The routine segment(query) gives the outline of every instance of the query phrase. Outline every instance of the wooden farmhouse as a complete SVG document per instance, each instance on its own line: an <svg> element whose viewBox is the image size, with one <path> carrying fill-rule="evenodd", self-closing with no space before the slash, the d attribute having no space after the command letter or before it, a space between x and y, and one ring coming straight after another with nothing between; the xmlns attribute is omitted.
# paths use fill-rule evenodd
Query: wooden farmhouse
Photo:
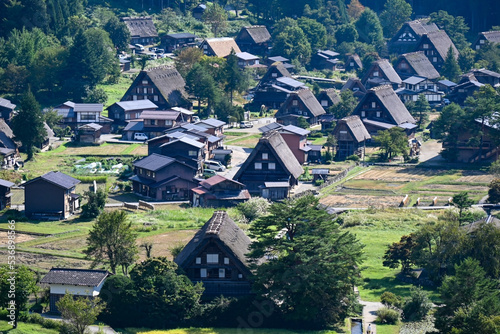
<svg viewBox="0 0 500 334"><path fill-rule="evenodd" d="M223 207L230 207L235 206L250 199L251 198L250 194L243 184L219 175L215 175L205 180L201 181L199 186L192 189L192 195L193 193L192 202L193 206L210 207L218 208Z"/></svg>
<svg viewBox="0 0 500 334"><path fill-rule="evenodd" d="M394 66L396 72L402 80L406 79L413 76L417 76L426 78L430 80L435 80L440 77L439 73L432 64L423 52L419 51L420 52L415 52L403 54L399 56Z"/></svg>
<svg viewBox="0 0 500 334"><path fill-rule="evenodd" d="M81 126L86 124L93 123L100 125L102 133L106 134L111 132L111 125L114 121L112 119L102 116L103 106L102 104L95 103L75 103L67 100L66 102L53 108L61 118L60 124L63 128L69 126L71 129L76 130Z"/></svg>
<svg viewBox="0 0 500 334"><path fill-rule="evenodd" d="M372 63L370 68L362 79L362 83L367 89L383 85L392 85L393 89L397 89L401 85L402 81L391 64L388 59L380 59L373 62Z"/></svg>
<svg viewBox="0 0 500 334"><path fill-rule="evenodd" d="M162 46L166 52L171 52L187 47L193 47L197 44L195 44L196 35L189 33L175 33L171 34L168 34L162 37Z"/></svg>
<svg viewBox="0 0 500 334"><path fill-rule="evenodd" d="M105 270L76 269L64 268L53 268L41 280L39 284L48 285L50 289L49 306L50 304L50 313L60 314L56 304L64 295L68 293L74 296L79 296L89 298L95 298L99 295L106 279L112 274Z"/></svg>
<svg viewBox="0 0 500 334"><path fill-rule="evenodd" d="M0 117L4 119L5 122L9 124L13 115L14 110L17 106L15 104L11 103L11 101L0 97Z"/></svg>
<svg viewBox="0 0 500 334"><path fill-rule="evenodd" d="M317 98L321 105L325 110L325 111L329 110L332 106L337 104L341 102L340 96L338 95L336 90L334 88L330 88L321 91Z"/></svg>
<svg viewBox="0 0 500 334"><path fill-rule="evenodd" d="M429 23L429 18L424 19L420 19L404 23L402 27L398 31L392 39L388 42L388 46L391 53L396 53L400 54L409 52L414 51L420 40L422 35L436 31L440 30L435 23Z"/></svg>
<svg viewBox="0 0 500 334"><path fill-rule="evenodd" d="M120 101L150 100L160 109L166 110L175 107L191 108L191 103L188 99L188 95L185 89L185 81L175 68L163 67L157 67L141 71L137 76Z"/></svg>
<svg viewBox="0 0 500 334"><path fill-rule="evenodd" d="M200 48L206 56L213 56L221 58L224 58L231 54L232 50L236 53L240 53L241 51L233 38L225 37L220 38L210 38L206 39L200 44Z"/></svg>
<svg viewBox="0 0 500 334"><path fill-rule="evenodd" d="M15 184L11 182L6 180L0 179L0 210L4 210L5 208L9 208L11 205L11 198L12 196L11 189Z"/></svg>
<svg viewBox="0 0 500 334"><path fill-rule="evenodd" d="M75 213L80 206L79 201L79 196L76 192L76 186L80 181L70 176L58 171L52 171L24 183L25 203L25 214L28 218L37 219L65 219Z"/></svg>
<svg viewBox="0 0 500 334"><path fill-rule="evenodd" d="M269 131L263 135L252 152L235 175L233 179L243 184L245 184L250 193L260 193L266 182L281 182L287 183L289 187L297 186L299 176L303 173L303 169L286 143L281 135L276 131ZM287 197L288 193L283 197Z"/></svg>
<svg viewBox="0 0 500 334"><path fill-rule="evenodd" d="M113 121L114 121L115 125L121 126L126 125L128 121L140 119L140 116L143 111L150 110L155 110L159 107L148 99L140 99L142 100L124 101L116 102L108 107L108 114Z"/></svg>
<svg viewBox="0 0 500 334"><path fill-rule="evenodd" d="M155 154L154 153L133 163L135 175L131 179L134 193L153 200L166 201L189 200L191 189L197 186L197 182L193 179L197 171L195 167L186 164L171 157Z"/></svg>
<svg viewBox="0 0 500 334"><path fill-rule="evenodd" d="M225 211L215 211L213 215L188 243L180 253L174 259L175 263L185 271L189 279L193 282L202 282L205 289L204 298L213 298L222 295L227 296L242 296L251 294L251 279L252 275L248 267L248 262L246 258L251 241L249 237L238 227Z"/></svg>
<svg viewBox="0 0 500 334"><path fill-rule="evenodd" d="M314 95L311 90L305 88L294 92L291 92L287 98L278 110L275 116L278 123L285 125L292 125L299 126L298 119L301 117L305 119L310 125L314 125L319 124L319 116L325 114L325 111Z"/></svg>
<svg viewBox="0 0 500 334"><path fill-rule="evenodd" d="M250 53L254 54L263 55L267 54L270 47L271 36L269 32L265 26L261 25L253 26L242 27L235 40L241 51Z"/></svg>
<svg viewBox="0 0 500 334"><path fill-rule="evenodd" d="M436 69L436 70L440 71L446 59L448 51L451 46L455 59L458 59L459 53L457 49L449 37L443 29L438 31L431 32L422 35L422 37L416 47L415 51L423 51L426 56Z"/></svg>
<svg viewBox="0 0 500 334"><path fill-rule="evenodd" d="M291 75L283 63L279 62L275 62L270 65L265 75L263 76L254 90L254 96L253 103L258 106L264 105L264 106L272 108L279 108L283 102L287 99L288 94L292 91L303 88L304 84L293 79L292 79Z"/></svg>
<svg viewBox="0 0 500 334"><path fill-rule="evenodd" d="M361 60L359 56L356 54L346 54L345 57L345 71L347 72L356 71L359 69L363 69L363 65Z"/></svg>
<svg viewBox="0 0 500 334"><path fill-rule="evenodd" d="M158 38L158 33L151 17L124 17L120 19L125 23L127 27L130 32L131 37L130 44L136 44L147 45L152 44L156 42Z"/></svg>
<svg viewBox="0 0 500 334"><path fill-rule="evenodd" d="M471 47L474 50L478 50L485 45L489 43L500 43L500 31L487 31L485 32L480 32L477 37L472 44Z"/></svg>
<svg viewBox="0 0 500 334"><path fill-rule="evenodd" d="M364 152L362 149L366 142L366 141L371 139L371 137L359 116L350 116L338 120L337 124L333 131L333 135L337 138L337 154L336 159L343 160L352 155L357 155L363 158Z"/></svg>
<svg viewBox="0 0 500 334"><path fill-rule="evenodd" d="M347 90L351 90L352 91L354 96L359 100L366 94L367 90L359 78L352 78L351 76L343 86L340 91L341 93Z"/></svg>

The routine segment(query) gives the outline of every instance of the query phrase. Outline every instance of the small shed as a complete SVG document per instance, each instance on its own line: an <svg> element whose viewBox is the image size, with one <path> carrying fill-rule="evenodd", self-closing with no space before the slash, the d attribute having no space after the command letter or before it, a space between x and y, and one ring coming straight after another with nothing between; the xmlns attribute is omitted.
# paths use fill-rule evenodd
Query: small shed
<svg viewBox="0 0 500 334"><path fill-rule="evenodd" d="M55 303L67 293L76 296L81 296L89 298L94 298L98 296L108 276L112 275L111 273L105 270L76 269L64 268L52 268L46 276L44 276L40 283L49 285L50 289L50 313L60 314Z"/></svg>
<svg viewBox="0 0 500 334"><path fill-rule="evenodd" d="M78 141L82 143L86 143L97 144L101 142L100 138L101 136L101 132L102 126L95 123L89 123L78 127Z"/></svg>
<svg viewBox="0 0 500 334"><path fill-rule="evenodd" d="M10 207L11 203L11 198L12 194L11 191L11 187L15 185L15 184L11 182L6 180L0 179L0 210Z"/></svg>
<svg viewBox="0 0 500 334"><path fill-rule="evenodd" d="M287 182L265 182L263 188L261 185L261 197L271 200L276 201L274 200L279 200L290 197L289 196L290 184Z"/></svg>
<svg viewBox="0 0 500 334"><path fill-rule="evenodd" d="M233 151L230 149L223 149L219 148L221 149L215 149L212 151L213 157L212 159L220 162L225 163L228 161L230 161L231 155ZM229 160L227 157L229 154Z"/></svg>
<svg viewBox="0 0 500 334"><path fill-rule="evenodd" d="M121 72L128 71L130 70L131 62L130 60L122 59L119 60L120 66L120 70Z"/></svg>
<svg viewBox="0 0 500 334"><path fill-rule="evenodd" d="M313 177L313 182L315 182L318 180L322 180L326 182L329 176L329 169L316 168L311 170L311 173Z"/></svg>

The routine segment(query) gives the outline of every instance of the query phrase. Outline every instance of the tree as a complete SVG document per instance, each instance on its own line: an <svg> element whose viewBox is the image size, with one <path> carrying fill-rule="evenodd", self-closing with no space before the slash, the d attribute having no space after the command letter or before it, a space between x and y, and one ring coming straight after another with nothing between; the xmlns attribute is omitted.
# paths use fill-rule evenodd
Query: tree
<svg viewBox="0 0 500 334"><path fill-rule="evenodd" d="M30 295L37 292L39 288L36 283L36 274L26 266L22 265L15 266L8 264L0 265L0 306L4 309L8 309L12 299L15 303L15 318L6 317L14 322L14 327L17 328L17 321L19 318L19 311L25 311L28 305ZM9 241L15 239L9 239L13 236L9 232L7 241L8 245L7 248L11 249L12 245ZM15 287L13 292L12 289L13 284Z"/></svg>
<svg viewBox="0 0 500 334"><path fill-rule="evenodd" d="M469 29L463 17L459 16L454 17L447 12L443 10L439 10L438 12L434 12L430 14L431 19L429 23L434 23L441 29L445 30L448 35L455 45L461 54L461 51L469 46L469 44L466 39L465 36Z"/></svg>
<svg viewBox="0 0 500 334"><path fill-rule="evenodd" d="M440 333L487 333L476 327L482 325L482 321L471 322L468 315L474 314L476 319L480 320L483 317L491 317L496 315L500 315L500 291L498 288L498 282L485 276L485 272L477 260L467 258L462 263L455 265L455 276L446 276L439 290L441 299L443 306L438 308L436 314L436 327ZM494 334L494 331L487 331ZM462 332L455 330L465 330Z"/></svg>
<svg viewBox="0 0 500 334"><path fill-rule="evenodd" d="M198 101L198 113L201 114L201 105L206 99L208 106L208 110L210 114L211 109L211 105L220 95L220 91L218 87L216 82L213 77L206 69L206 68L199 63L196 63L189 72L186 77L186 85L190 93L193 94Z"/></svg>
<svg viewBox="0 0 500 334"><path fill-rule="evenodd" d="M128 28L124 22L120 22L116 16L112 16L103 27L106 32L108 32L110 38L114 45L117 50L122 51L126 51L130 42L130 32Z"/></svg>
<svg viewBox="0 0 500 334"><path fill-rule="evenodd" d="M82 206L82 218L94 218L98 216L102 212L104 208L106 203L107 195L106 191L102 188L98 188L95 192L90 190L84 191L84 197L87 198L87 203Z"/></svg>
<svg viewBox="0 0 500 334"><path fill-rule="evenodd" d="M32 160L34 153L34 148L38 145L42 143L47 134L44 125L44 119L42 111L31 90L28 90L23 97L20 104L19 112L13 117L11 127L16 139L22 142L27 154L27 159Z"/></svg>
<svg viewBox="0 0 500 334"><path fill-rule="evenodd" d="M467 191L463 191L458 194L454 195L451 203L459 209L459 220L461 221L463 217L463 210L466 210L470 208L474 202L473 200L469 198L468 193Z"/></svg>
<svg viewBox="0 0 500 334"><path fill-rule="evenodd" d="M332 114L338 119L340 119L351 115L354 110L359 102L357 98L353 94L353 93L350 89L340 93L341 102L331 106L328 112Z"/></svg>
<svg viewBox="0 0 500 334"><path fill-rule="evenodd" d="M457 82L456 81L460 74L460 66L459 66L453 50L451 46L450 47L447 52L447 55L442 68L442 75L451 81Z"/></svg>
<svg viewBox="0 0 500 334"><path fill-rule="evenodd" d="M385 253L384 257L383 266L391 268L397 268L401 265L403 273L408 273L413 265L412 253L415 247L415 243L411 234L402 236L400 241L396 242L389 246Z"/></svg>
<svg viewBox="0 0 500 334"><path fill-rule="evenodd" d="M67 293L55 303L62 317L70 327L72 333L81 334L86 334L86 328L94 323L97 319L98 315L102 312L105 307L105 303L101 302L100 297L89 298L82 296L77 296Z"/></svg>
<svg viewBox="0 0 500 334"><path fill-rule="evenodd" d="M147 258L151 258L151 254L153 246L153 243L151 242L143 242L140 246L144 248L146 252L146 256Z"/></svg>
<svg viewBox="0 0 500 334"><path fill-rule="evenodd" d="M401 154L406 157L408 154L409 149L408 144L408 139L402 128L394 127L387 130L379 131L377 136L375 137L375 141L379 144L381 149L384 151L383 155L383 159L386 160Z"/></svg>
<svg viewBox="0 0 500 334"><path fill-rule="evenodd" d="M149 56L147 55L142 55L139 57L139 61L141 68L142 71L145 70L146 67L149 60Z"/></svg>
<svg viewBox="0 0 500 334"><path fill-rule="evenodd" d="M251 245L250 257L255 262L265 256L271 260L253 266L256 271L254 286L257 292L267 296L271 300L278 301L275 307L281 311L285 320L291 327L323 327L328 324L340 323L351 312L356 308L357 302L352 287L358 280L363 247L354 235L346 231L342 231L325 210L318 208L318 199L311 194L295 199L288 199L272 204L269 210L270 214L262 217L253 223L250 228L251 237L255 240Z"/></svg>
<svg viewBox="0 0 500 334"><path fill-rule="evenodd" d="M356 42L359 36L355 26L351 23L349 24L342 25L337 28L335 32L335 37L338 44L345 43L343 42L350 43Z"/></svg>
<svg viewBox="0 0 500 334"><path fill-rule="evenodd" d="M464 110L459 105L452 103L442 109L441 113L437 120L435 121L432 129L434 136L441 139L448 144L452 148L448 148L441 152L441 155L449 161L455 161L457 157L457 149L459 142L459 137L463 131L467 128L466 115Z"/></svg>
<svg viewBox="0 0 500 334"><path fill-rule="evenodd" d="M238 63L238 59L233 49L230 54L225 62L223 71L225 80L225 91L230 94L230 98L231 106L233 103L233 92L236 91L241 93L247 89L249 85L249 79L247 75L239 68Z"/></svg>
<svg viewBox="0 0 500 334"><path fill-rule="evenodd" d="M359 35L359 39L364 42L372 45L379 49L383 43L383 31L378 17L376 13L370 9L366 8L358 19L355 24Z"/></svg>
<svg viewBox="0 0 500 334"><path fill-rule="evenodd" d="M297 120L297 126L302 128L305 129L309 128L310 126L310 125L304 117L300 116L299 116Z"/></svg>
<svg viewBox="0 0 500 334"><path fill-rule="evenodd" d="M312 52L326 48L327 44L327 32L325 26L313 19L309 18L302 17L297 20L298 25L302 30L306 36L311 46Z"/></svg>
<svg viewBox="0 0 500 334"><path fill-rule="evenodd" d="M419 321L424 320L433 307L432 303L428 296L428 293L424 291L421 287L411 287L411 293L409 298L405 300L405 302L402 308L405 321Z"/></svg>
<svg viewBox="0 0 500 334"><path fill-rule="evenodd" d="M43 114L44 118L43 119L44 121L51 129L58 125L60 125L59 124L63 118L63 116L59 115L56 110L51 109Z"/></svg>
<svg viewBox="0 0 500 334"><path fill-rule="evenodd" d="M298 26L297 21L289 18L277 21L273 36L274 43L273 45L272 54L277 55L281 55L290 59L296 59L302 64L308 63L312 52L311 45L302 29Z"/></svg>
<svg viewBox="0 0 500 334"><path fill-rule="evenodd" d="M403 0L388 0L384 5L384 10L380 15L380 21L383 28L384 36L388 38L392 38L398 31L404 23L410 21L410 17L412 13L412 8L410 4Z"/></svg>
<svg viewBox="0 0 500 334"><path fill-rule="evenodd" d="M85 97L83 98L83 102L86 103L96 103L105 104L108 98L107 94L105 90L99 87L95 87L91 89L90 87L86 87L85 92Z"/></svg>
<svg viewBox="0 0 500 334"><path fill-rule="evenodd" d="M175 66L181 75L185 78L193 66L201 60L204 55L202 50L198 48L183 48L174 60Z"/></svg>
<svg viewBox="0 0 500 334"><path fill-rule="evenodd" d="M414 114L418 115L418 125L421 129L423 122L428 120L429 114L431 110L431 108L428 101L424 94L419 94L417 101L416 101L413 109L414 113Z"/></svg>
<svg viewBox="0 0 500 334"><path fill-rule="evenodd" d="M328 134L327 139L324 145L327 147L328 151L329 152L333 155L333 150L334 152L337 146L337 138L332 134Z"/></svg>
<svg viewBox="0 0 500 334"><path fill-rule="evenodd" d="M248 201L238 204L236 208L244 217L247 223L250 223L256 219L268 213L268 209L271 204L267 199L260 197L251 197Z"/></svg>
<svg viewBox="0 0 500 334"><path fill-rule="evenodd" d="M220 6L215 3L212 5L207 7L203 15L203 21L211 26L211 30L215 38L220 33L224 32L227 27L227 14L225 10Z"/></svg>
<svg viewBox="0 0 500 334"><path fill-rule="evenodd" d="M88 259L92 259L92 267L106 260L109 263L112 273L116 274L116 268L119 264L123 267L127 267L134 263L136 254L138 253L137 247L135 243L136 239L136 234L132 228L131 222L127 222L125 211L115 211L111 212L102 212L98 217L96 222L91 229L87 238L87 248L84 252Z"/></svg>
<svg viewBox="0 0 500 334"><path fill-rule="evenodd" d="M497 179L492 180L489 186L488 195L488 202L491 203L499 203L500 201L500 179L496 178Z"/></svg>
<svg viewBox="0 0 500 334"><path fill-rule="evenodd" d="M360 0L351 0L351 1L347 7L347 12L350 18L355 21L356 20L360 17L365 8L359 1Z"/></svg>

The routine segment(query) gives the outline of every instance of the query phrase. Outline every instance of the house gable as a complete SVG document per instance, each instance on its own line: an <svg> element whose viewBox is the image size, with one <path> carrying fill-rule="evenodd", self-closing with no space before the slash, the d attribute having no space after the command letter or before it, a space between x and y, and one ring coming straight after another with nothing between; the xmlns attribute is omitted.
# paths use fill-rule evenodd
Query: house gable
<svg viewBox="0 0 500 334"><path fill-rule="evenodd" d="M448 50L451 47L453 51L455 59L458 59L459 53L455 46L449 37L444 30L440 30L434 32L428 33L423 35L415 50L416 51L423 51L426 56L436 69L440 70L446 58Z"/></svg>

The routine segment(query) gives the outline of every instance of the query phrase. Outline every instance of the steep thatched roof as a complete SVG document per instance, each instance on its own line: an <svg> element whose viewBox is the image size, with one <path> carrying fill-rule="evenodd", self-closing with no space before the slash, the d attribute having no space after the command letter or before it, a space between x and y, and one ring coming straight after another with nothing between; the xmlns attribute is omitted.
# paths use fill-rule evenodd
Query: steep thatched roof
<svg viewBox="0 0 500 334"><path fill-rule="evenodd" d="M261 25L256 25L254 26L250 26L242 27L236 39L237 43L244 36L246 31L253 42L253 43L258 44L264 43L270 40L271 36L269 32L266 27L267 26Z"/></svg>
<svg viewBox="0 0 500 334"><path fill-rule="evenodd" d="M303 169L291 150L282 137L276 130L271 130L263 134L258 143L250 155L245 161L233 178L234 180L238 180L243 173L253 161L264 147L268 147L277 159L278 163L282 165L286 172L293 176L296 180L303 172Z"/></svg>
<svg viewBox="0 0 500 334"><path fill-rule="evenodd" d="M170 107L186 105L189 104L187 92L185 90L185 81L175 68L165 67L156 67L140 72L149 78L158 89L160 93L167 102ZM135 81L143 80L144 76L138 75L131 87L135 87Z"/></svg>
<svg viewBox="0 0 500 334"><path fill-rule="evenodd" d="M378 77L386 77L389 82L397 84L401 84L402 82L401 78L399 76L388 59L380 59L378 60L377 60L372 63L372 67L366 74L362 81L366 83L369 77L370 78L371 77L371 73L373 68L378 67L381 72Z"/></svg>
<svg viewBox="0 0 500 334"><path fill-rule="evenodd" d="M337 104L342 101L341 100L340 97L337 93L336 89L332 88L327 88L329 89L322 90L319 95L318 98L318 100L328 99L331 103L333 105Z"/></svg>
<svg viewBox="0 0 500 334"><path fill-rule="evenodd" d="M13 139L14 137L13 131L11 129L1 117L0 119L0 147L11 149L16 149L17 147Z"/></svg>
<svg viewBox="0 0 500 334"><path fill-rule="evenodd" d="M174 260L179 266L184 268L190 264L208 242L212 240L221 242L218 244L223 247L225 251L241 263L246 271L248 273L246 254L248 253L251 240L235 223L228 215L225 211L215 211L212 216L194 236L177 256Z"/></svg>
<svg viewBox="0 0 500 334"><path fill-rule="evenodd" d="M206 39L202 42L201 46L202 48L204 44L208 44L217 58L218 57L223 58L229 55L233 49L235 53L240 53L241 51L233 38L225 37L221 38L210 38Z"/></svg>
<svg viewBox="0 0 500 334"><path fill-rule="evenodd" d="M151 17L123 17L121 20L125 23L128 28L130 32L131 37L158 37L158 34Z"/></svg>
<svg viewBox="0 0 500 334"><path fill-rule="evenodd" d="M280 107L276 115L287 114L286 110L289 106L291 100L297 99L302 102L307 109L314 116L318 116L326 113L325 111L314 95L311 90L307 89L300 89L297 91L291 92L287 98L287 99Z"/></svg>
<svg viewBox="0 0 500 334"><path fill-rule="evenodd" d="M408 53L400 55L400 56L396 64L396 68L399 62L405 59L411 68L415 71L416 75L427 78L431 80L438 78L440 75L433 65L425 55L423 51Z"/></svg>
<svg viewBox="0 0 500 334"><path fill-rule="evenodd" d="M485 32L480 32L479 35L483 35L487 41L488 41L491 43L500 43L500 31L487 31Z"/></svg>
<svg viewBox="0 0 500 334"><path fill-rule="evenodd" d="M269 66L269 67L265 75L264 75L260 81L260 83L263 83L276 80L277 78L284 77L292 77L288 70L285 67L282 62L276 62ZM275 77L272 76L272 73L277 73L277 76Z"/></svg>
<svg viewBox="0 0 500 334"><path fill-rule="evenodd" d="M435 31L438 31L439 29L435 23L429 23L430 18L422 18L424 19L419 19L405 23L406 24L410 26L414 32L420 36L424 35L423 34Z"/></svg>
<svg viewBox="0 0 500 334"><path fill-rule="evenodd" d="M341 125L342 124L346 124L346 125L349 129L355 138L357 142L362 142L365 140L371 139L371 137L363 123L359 117L359 116L355 115L354 116L350 116L340 119L337 124L337 127Z"/></svg>
<svg viewBox="0 0 500 334"><path fill-rule="evenodd" d="M423 37L427 37L430 43L434 45L435 48L441 57L442 59L446 60L448 51L451 45L455 58L458 60L459 52L449 37L444 30L437 31L431 32L423 35Z"/></svg>

